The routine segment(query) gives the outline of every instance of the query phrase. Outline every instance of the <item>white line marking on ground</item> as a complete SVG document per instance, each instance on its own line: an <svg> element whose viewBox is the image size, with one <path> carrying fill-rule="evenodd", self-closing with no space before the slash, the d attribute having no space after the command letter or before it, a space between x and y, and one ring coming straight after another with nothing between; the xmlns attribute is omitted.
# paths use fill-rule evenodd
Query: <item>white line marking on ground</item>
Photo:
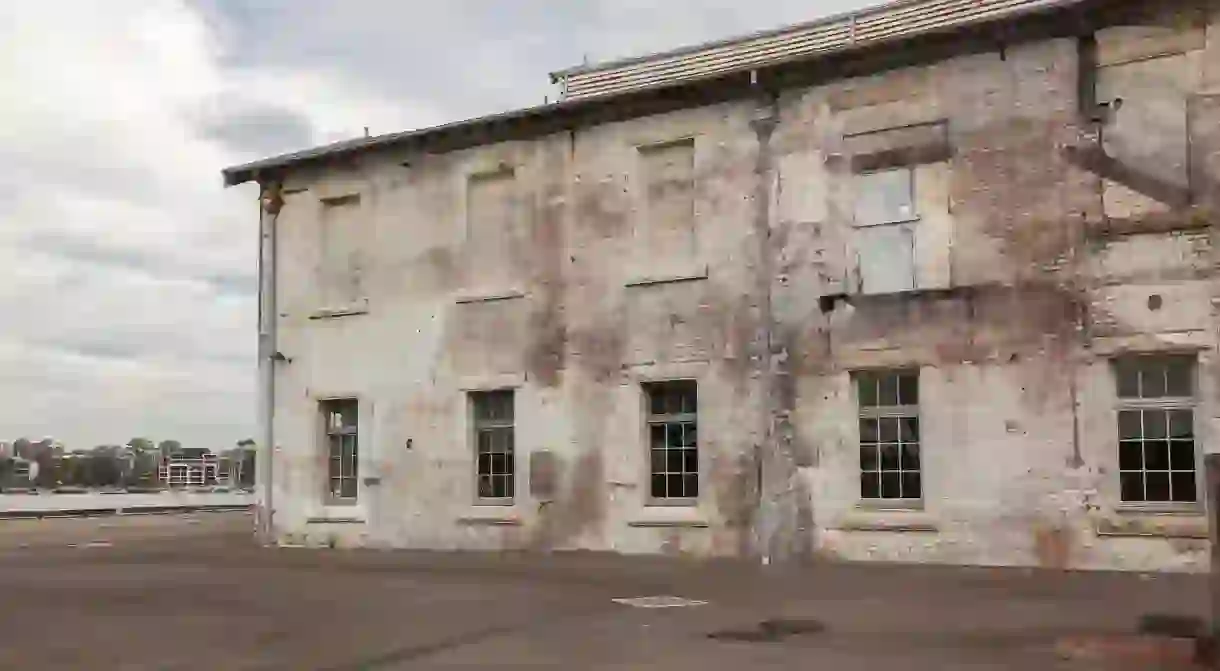
<svg viewBox="0 0 1220 671"><path fill-rule="evenodd" d="M650 609L663 608L671 608L690 607L706 605L706 601L688 599L672 596L646 596L648 597L624 598L616 598L611 600L616 603L636 608L646 608Z"/></svg>

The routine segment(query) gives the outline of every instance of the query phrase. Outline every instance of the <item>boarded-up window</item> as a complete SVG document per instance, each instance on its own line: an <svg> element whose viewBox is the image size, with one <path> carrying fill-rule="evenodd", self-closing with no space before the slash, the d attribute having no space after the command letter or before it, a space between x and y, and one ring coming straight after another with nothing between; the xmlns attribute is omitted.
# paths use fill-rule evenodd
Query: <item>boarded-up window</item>
<svg viewBox="0 0 1220 671"><path fill-rule="evenodd" d="M516 280L514 259L518 252L518 236L520 232L520 216L515 173L507 168L494 172L472 175L467 183L467 269L473 285L481 289L512 288Z"/></svg>
<svg viewBox="0 0 1220 671"><path fill-rule="evenodd" d="M364 260L362 244L361 201L359 193L324 199L321 204L321 259L319 271L320 297L325 308L347 307L363 298L363 284Z"/></svg>
<svg viewBox="0 0 1220 671"><path fill-rule="evenodd" d="M651 259L659 261L670 259L689 259L694 257L696 249L694 160L695 145L693 138L679 141L641 147L638 150L643 190L641 208L641 234L638 241L642 246L641 250Z"/></svg>
<svg viewBox="0 0 1220 671"><path fill-rule="evenodd" d="M854 221L857 228L855 239L859 261L860 291L867 294L890 293L913 290L915 285L914 240L914 222L917 216L914 197L914 177L912 168L906 167L856 175Z"/></svg>

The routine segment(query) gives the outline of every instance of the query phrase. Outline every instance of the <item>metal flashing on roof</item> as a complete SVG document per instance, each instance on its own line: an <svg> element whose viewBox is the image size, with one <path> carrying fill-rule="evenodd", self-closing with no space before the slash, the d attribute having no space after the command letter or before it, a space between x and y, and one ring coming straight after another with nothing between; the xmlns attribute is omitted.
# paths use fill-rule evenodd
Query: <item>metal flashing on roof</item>
<svg viewBox="0 0 1220 671"><path fill-rule="evenodd" d="M577 67L551 74L552 81L560 82L567 100L614 94L661 83L670 83L770 64L774 62L843 51L998 19L1006 19L1024 13L1079 4L1082 0L902 0L897 2L788 27L737 38L698 45L658 54Z"/></svg>

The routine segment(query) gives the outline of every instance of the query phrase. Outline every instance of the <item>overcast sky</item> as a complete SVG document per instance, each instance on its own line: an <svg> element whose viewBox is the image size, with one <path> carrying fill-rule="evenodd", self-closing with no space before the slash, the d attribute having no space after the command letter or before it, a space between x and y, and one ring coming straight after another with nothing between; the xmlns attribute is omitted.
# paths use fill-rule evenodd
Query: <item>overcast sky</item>
<svg viewBox="0 0 1220 671"><path fill-rule="evenodd" d="M796 22L869 4L860 0L465 0L4 0L0 5L0 228L0 439L53 436L74 447L123 442L136 435L179 439L189 446L222 448L254 433L256 321L255 278L257 207L253 186L222 190L219 169L241 162L361 134L365 125L376 135L540 103L554 94L547 73L589 60L630 55Z"/></svg>

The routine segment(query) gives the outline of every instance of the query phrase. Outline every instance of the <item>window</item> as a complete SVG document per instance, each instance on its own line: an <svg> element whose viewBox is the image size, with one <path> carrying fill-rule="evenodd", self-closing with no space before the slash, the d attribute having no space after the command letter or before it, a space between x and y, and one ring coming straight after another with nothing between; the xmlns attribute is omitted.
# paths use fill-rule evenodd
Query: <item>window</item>
<svg viewBox="0 0 1220 671"><path fill-rule="evenodd" d="M328 497L332 502L343 503L354 503L358 495L358 401L350 399L325 401L321 403L321 411L325 429L325 446L328 459Z"/></svg>
<svg viewBox="0 0 1220 671"><path fill-rule="evenodd" d="M470 395L477 457L476 475L477 479L477 498L482 502L496 502L511 503L514 496L515 466L514 405L514 392L510 390L475 392Z"/></svg>
<svg viewBox="0 0 1220 671"><path fill-rule="evenodd" d="M914 200L914 176L912 168L905 167L857 175L854 215L856 230L856 245L859 257L860 289L865 294L894 293L915 289L914 234L913 223L916 219Z"/></svg>
<svg viewBox="0 0 1220 671"><path fill-rule="evenodd" d="M691 503L698 497L699 481L697 402L697 384L692 380L648 384L645 389L647 398L647 426L650 448L650 500L655 504Z"/></svg>
<svg viewBox="0 0 1220 671"><path fill-rule="evenodd" d="M918 371L890 371L886 372L862 372L855 374L859 413L861 499L868 501L880 501L899 504L914 505L922 500L920 437L918 405Z"/></svg>
<svg viewBox="0 0 1220 671"><path fill-rule="evenodd" d="M650 262L668 262L675 258L685 261L695 258L697 245L695 219L695 141L691 138L637 148L643 189L641 207L643 232L639 237L640 251Z"/></svg>
<svg viewBox="0 0 1220 671"><path fill-rule="evenodd" d="M1187 356L1138 356L1115 361L1115 371L1119 403L1117 411L1121 500L1125 503L1170 504L1193 504L1198 502L1198 485L1194 425L1194 358Z"/></svg>

